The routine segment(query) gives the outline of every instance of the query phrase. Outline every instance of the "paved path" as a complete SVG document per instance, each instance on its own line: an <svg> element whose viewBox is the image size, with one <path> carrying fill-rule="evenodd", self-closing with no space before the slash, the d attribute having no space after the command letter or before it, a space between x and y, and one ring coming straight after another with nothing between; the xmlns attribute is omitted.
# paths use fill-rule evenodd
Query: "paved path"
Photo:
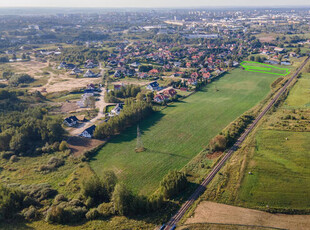
<svg viewBox="0 0 310 230"><path fill-rule="evenodd" d="M257 124L275 103L279 98L285 91L290 84L297 76L309 60L310 57L308 57L297 70L295 73L279 91L267 106L257 117L253 122L245 131L233 146L229 150L221 160L212 170L210 173L199 186L195 191L189 198L182 206L178 212L171 218L164 229L164 230L168 230L178 223L194 202L206 189L206 187L218 172L223 166L230 157L239 147L243 142L250 132L254 129Z"/></svg>

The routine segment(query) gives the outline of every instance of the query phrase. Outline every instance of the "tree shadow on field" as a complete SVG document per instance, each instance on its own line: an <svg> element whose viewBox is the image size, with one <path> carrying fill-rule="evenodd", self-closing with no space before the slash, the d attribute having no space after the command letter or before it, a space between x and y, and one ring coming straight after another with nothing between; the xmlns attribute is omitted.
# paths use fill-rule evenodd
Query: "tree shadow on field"
<svg viewBox="0 0 310 230"><path fill-rule="evenodd" d="M170 199L165 201L165 204L160 210L145 214L146 215L129 215L128 218L131 219L139 221L144 221L144 222L153 224L158 225L162 225L163 223L167 223L172 216L179 210L184 202L191 196L194 191L198 188L199 184L190 182L189 182L184 190L180 191L178 195Z"/></svg>
<svg viewBox="0 0 310 230"><path fill-rule="evenodd" d="M137 125L133 125L125 130L120 134L114 137L112 137L109 141L109 143L115 143L130 142L135 139L136 139L137 135ZM162 112L158 111L159 112L155 112L148 117L141 121L139 124L140 131L143 136L144 131L148 131L150 130L152 126L156 125L162 118L164 115Z"/></svg>
<svg viewBox="0 0 310 230"><path fill-rule="evenodd" d="M4 229L17 230L34 230L35 228L26 225L27 223L26 221L22 220L11 220L13 221L1 222L0 225L0 229Z"/></svg>
<svg viewBox="0 0 310 230"><path fill-rule="evenodd" d="M190 157L188 157L180 155L173 153L161 151L151 149L147 148L147 152L149 153L156 154L169 155L175 157L187 159L193 159Z"/></svg>

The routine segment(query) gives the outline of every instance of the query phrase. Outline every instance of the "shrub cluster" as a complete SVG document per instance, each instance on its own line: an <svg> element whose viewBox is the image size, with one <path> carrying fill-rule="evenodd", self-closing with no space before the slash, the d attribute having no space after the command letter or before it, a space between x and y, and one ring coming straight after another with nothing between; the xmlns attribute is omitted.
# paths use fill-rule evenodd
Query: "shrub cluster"
<svg viewBox="0 0 310 230"><path fill-rule="evenodd" d="M65 161L62 159L54 157L51 157L46 165L42 165L39 167L39 171L52 171L63 165L64 165Z"/></svg>
<svg viewBox="0 0 310 230"><path fill-rule="evenodd" d="M159 192L163 195L163 197L168 199L171 198L181 192L186 186L188 181L187 180L185 173L174 170L172 171L170 171L163 179L160 184Z"/></svg>
<svg viewBox="0 0 310 230"><path fill-rule="evenodd" d="M25 195L25 194L18 190L9 188L2 186L0 186L0 222L6 220L13 218L16 213L20 211L23 207L23 202Z"/></svg>

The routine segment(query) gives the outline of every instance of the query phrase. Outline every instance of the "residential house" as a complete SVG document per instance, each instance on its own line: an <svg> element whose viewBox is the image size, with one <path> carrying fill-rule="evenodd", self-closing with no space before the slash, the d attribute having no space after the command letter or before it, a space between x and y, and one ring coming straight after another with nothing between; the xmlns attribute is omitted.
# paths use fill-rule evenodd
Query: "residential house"
<svg viewBox="0 0 310 230"><path fill-rule="evenodd" d="M154 96L154 101L158 103L161 103L165 100L163 95L159 94L158 94Z"/></svg>
<svg viewBox="0 0 310 230"><path fill-rule="evenodd" d="M119 115L121 111L123 108L123 104L118 103L111 111L109 115L111 116L115 116Z"/></svg>
<svg viewBox="0 0 310 230"><path fill-rule="evenodd" d="M195 78L191 78L189 79L188 79L187 83L191 85L197 85L197 79Z"/></svg>
<svg viewBox="0 0 310 230"><path fill-rule="evenodd" d="M148 72L150 76L151 75L153 76L159 74L159 71L157 69L153 69Z"/></svg>
<svg viewBox="0 0 310 230"><path fill-rule="evenodd" d="M75 116L71 116L67 118L65 118L63 123L67 126L72 127L76 125L78 121L77 117Z"/></svg>
<svg viewBox="0 0 310 230"><path fill-rule="evenodd" d="M164 89L163 94L168 96L171 97L175 96L177 93L175 89L171 88L166 90L165 91Z"/></svg>
<svg viewBox="0 0 310 230"><path fill-rule="evenodd" d="M84 72L84 71L78 68L79 67L74 67L76 68L73 68L70 74L71 75L77 75Z"/></svg>
<svg viewBox="0 0 310 230"><path fill-rule="evenodd" d="M92 60L87 60L84 65L84 67L88 69L95 68L97 65L94 64Z"/></svg>
<svg viewBox="0 0 310 230"><path fill-rule="evenodd" d="M203 73L202 77L205 79L209 79L211 76L210 72L206 72L208 73Z"/></svg>
<svg viewBox="0 0 310 230"><path fill-rule="evenodd" d="M160 90L160 88L158 82L154 81L154 82L149 83L147 87L147 89L154 91L156 91Z"/></svg>
<svg viewBox="0 0 310 230"><path fill-rule="evenodd" d="M84 131L79 135L86 138L92 138L95 130L96 128L95 124L94 126L93 124L92 126L84 130Z"/></svg>
<svg viewBox="0 0 310 230"><path fill-rule="evenodd" d="M276 47L275 46L274 51L280 53L285 52L285 49L284 48Z"/></svg>
<svg viewBox="0 0 310 230"><path fill-rule="evenodd" d="M148 74L141 72L139 74L138 72L138 77L142 79L145 78L149 77Z"/></svg>
<svg viewBox="0 0 310 230"><path fill-rule="evenodd" d="M99 75L97 74L96 74L90 70L87 70L85 74L82 76L90 78L94 77L97 77Z"/></svg>

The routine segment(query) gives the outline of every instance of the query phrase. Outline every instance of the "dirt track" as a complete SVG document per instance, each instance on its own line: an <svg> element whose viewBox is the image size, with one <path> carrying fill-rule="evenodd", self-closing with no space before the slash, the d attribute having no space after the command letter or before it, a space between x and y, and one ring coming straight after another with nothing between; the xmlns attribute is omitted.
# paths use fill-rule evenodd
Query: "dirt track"
<svg viewBox="0 0 310 230"><path fill-rule="evenodd" d="M268 227L281 228L295 230L303 230L310 229L310 215L295 215L275 214L271 214L266 212L250 209L238 207L206 201L202 201L198 206L195 211L194 216L188 219L185 224L200 223L214 223L231 224L248 225L252 225Z"/></svg>

